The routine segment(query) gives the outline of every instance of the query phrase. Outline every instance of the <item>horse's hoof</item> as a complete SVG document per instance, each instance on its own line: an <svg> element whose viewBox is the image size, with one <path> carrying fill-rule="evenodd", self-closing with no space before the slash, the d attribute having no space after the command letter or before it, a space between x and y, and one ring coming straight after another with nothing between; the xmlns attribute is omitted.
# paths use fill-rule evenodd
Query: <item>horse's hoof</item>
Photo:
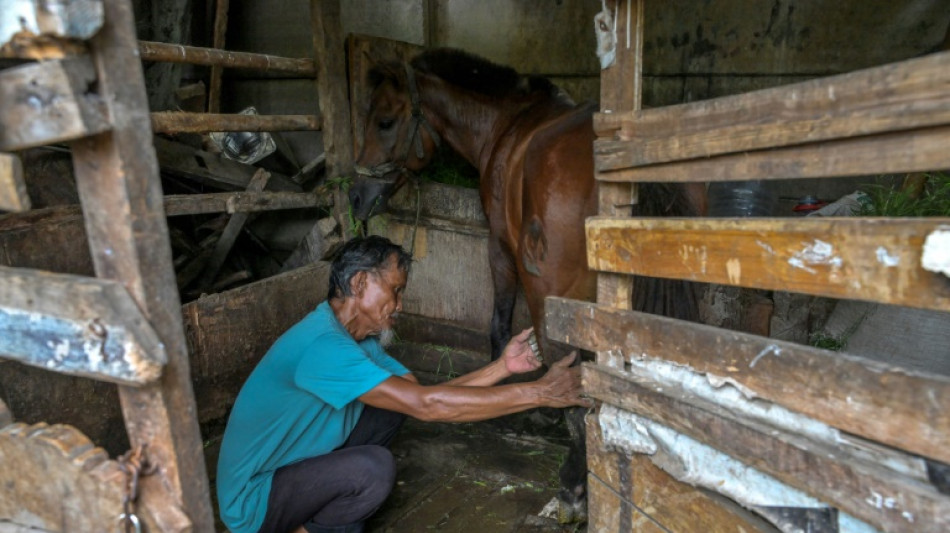
<svg viewBox="0 0 950 533"><path fill-rule="evenodd" d="M586 522L588 517L587 510L587 504L586 497L573 497L565 498L559 495L558 500L558 514L557 519L560 524L565 524L582 523Z"/></svg>

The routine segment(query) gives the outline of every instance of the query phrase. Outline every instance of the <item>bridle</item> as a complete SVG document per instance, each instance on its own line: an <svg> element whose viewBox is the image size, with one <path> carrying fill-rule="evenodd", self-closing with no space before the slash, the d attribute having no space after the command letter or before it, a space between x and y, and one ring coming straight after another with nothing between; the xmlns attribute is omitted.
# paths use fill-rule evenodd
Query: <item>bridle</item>
<svg viewBox="0 0 950 533"><path fill-rule="evenodd" d="M408 132L403 148L396 153L401 152L400 156L392 160L381 163L372 167L356 166L354 170L357 175L364 179L379 180L389 184L396 183L399 175L410 172L406 167L406 163L413 145L415 146L415 154L420 160L424 158L425 154L422 137L419 133L420 126L425 128L437 149L440 145L441 141L440 137L425 117L421 107L420 100L413 69L409 64L404 64L407 77L410 100L412 106ZM391 180L384 177L397 171L401 171Z"/></svg>

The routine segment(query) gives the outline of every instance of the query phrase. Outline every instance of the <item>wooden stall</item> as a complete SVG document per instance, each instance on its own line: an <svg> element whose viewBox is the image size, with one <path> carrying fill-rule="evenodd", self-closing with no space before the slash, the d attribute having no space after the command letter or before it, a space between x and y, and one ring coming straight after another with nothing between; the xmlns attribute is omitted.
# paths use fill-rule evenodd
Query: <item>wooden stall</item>
<svg viewBox="0 0 950 533"><path fill-rule="evenodd" d="M946 531L950 526L950 498L946 482L950 453L950 380L946 376L917 373L853 355L631 311L631 274L874 302L950 312L950 218L649 219L624 217L639 182L695 182L830 177L950 169L950 51L856 72L728 97L648 110L639 108L643 0L607 2L617 21L617 61L603 72L601 112L595 117L595 165L600 187L600 216L587 220L588 262L600 275L597 304L553 298L547 301L548 336L597 353L596 363L584 365L585 388L602 404L588 418L590 532L667 531Z"/></svg>
<svg viewBox="0 0 950 533"><path fill-rule="evenodd" d="M163 196L152 132L174 132L323 130L326 152L319 162L336 174L346 174L352 164L339 1L311 1L315 58L295 59L136 41L131 2L124 0L68 1L50 12L43 3L22 2L0 15L23 27L3 45L0 55L22 62L0 72L0 185L0 209L14 212L0 217L0 259L0 357L52 371L116 384L131 450L121 457L111 458L73 426L19 422L0 398L0 526L45 531L108 531L142 527L149 531L215 531L199 416L223 416L241 381L276 336L324 297L311 287L326 284L327 265L318 262L230 292L203 297L182 307L172 261L166 217L211 212L230 213L230 220L197 274L212 281L251 211L334 205L316 192L305 192L293 181L200 153L186 154L192 168L178 170L208 180L228 179L232 192ZM322 116L269 116L221 115L213 104L209 113L149 113L142 71L142 59L212 65L218 84L221 68L257 68L315 75ZM81 205L30 212L18 150L63 144L71 154ZM193 383L233 379L223 398L195 398ZM254 305L279 297L296 304L277 315ZM45 248L34 241L39 224L47 236ZM226 17L227 0L218 0L218 18Z"/></svg>

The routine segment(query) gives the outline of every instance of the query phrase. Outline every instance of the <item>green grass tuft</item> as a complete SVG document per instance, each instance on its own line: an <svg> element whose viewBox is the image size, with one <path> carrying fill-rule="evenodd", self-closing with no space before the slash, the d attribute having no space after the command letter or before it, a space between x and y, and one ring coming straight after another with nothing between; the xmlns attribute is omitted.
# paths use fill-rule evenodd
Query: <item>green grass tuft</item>
<svg viewBox="0 0 950 533"><path fill-rule="evenodd" d="M867 200L857 212L856 216L877 217L945 217L950 216L950 174L942 172L934 172L926 174L926 182L920 194L915 199L911 192L881 185L866 185Z"/></svg>

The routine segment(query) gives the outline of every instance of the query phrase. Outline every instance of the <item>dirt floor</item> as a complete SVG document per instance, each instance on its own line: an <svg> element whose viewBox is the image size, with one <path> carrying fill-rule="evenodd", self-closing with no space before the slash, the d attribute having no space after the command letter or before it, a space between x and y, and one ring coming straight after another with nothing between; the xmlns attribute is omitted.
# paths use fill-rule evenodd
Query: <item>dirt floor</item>
<svg viewBox="0 0 950 533"><path fill-rule="evenodd" d="M500 533L551 533L586 532L585 526L558 524L555 518L541 515L545 507L556 495L558 488L558 468L566 450L566 436L539 412L472 424L450 424L424 423L409 419L391 447L398 463L397 484L392 495L368 524L367 531L373 533L457 532Z"/></svg>

